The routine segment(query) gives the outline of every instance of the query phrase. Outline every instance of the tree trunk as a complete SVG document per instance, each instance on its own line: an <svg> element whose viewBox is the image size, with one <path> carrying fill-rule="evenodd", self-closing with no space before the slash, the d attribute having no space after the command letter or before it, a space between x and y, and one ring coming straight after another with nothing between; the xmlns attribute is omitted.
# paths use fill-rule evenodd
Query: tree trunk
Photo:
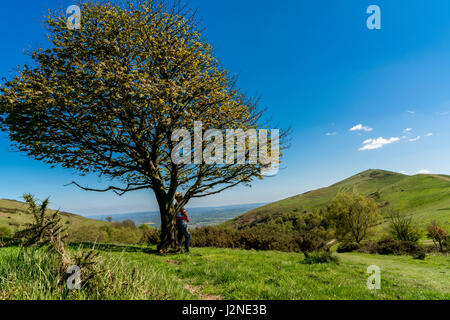
<svg viewBox="0 0 450 320"><path fill-rule="evenodd" d="M166 193L160 184L159 187L154 189L156 199L158 203L160 211L161 223L161 231L160 242L157 248L158 252L162 253L166 253L170 251L170 249L177 247L176 238L175 217L176 215L174 203L174 192L170 194ZM157 186L159 182L156 180L152 182Z"/></svg>
<svg viewBox="0 0 450 320"><path fill-rule="evenodd" d="M157 248L160 253L167 253L171 249L176 247L176 231L174 222L175 214L173 209L166 210L164 209L160 209L161 219L161 234L160 243Z"/></svg>

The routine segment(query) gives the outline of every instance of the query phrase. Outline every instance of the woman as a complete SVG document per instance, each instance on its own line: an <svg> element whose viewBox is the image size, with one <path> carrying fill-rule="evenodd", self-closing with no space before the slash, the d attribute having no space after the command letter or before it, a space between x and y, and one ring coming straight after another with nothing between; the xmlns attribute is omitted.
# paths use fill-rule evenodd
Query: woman
<svg viewBox="0 0 450 320"><path fill-rule="evenodd" d="M185 209L181 208L177 214L176 216L177 236L178 243L179 247L181 247L183 242L183 235L185 239L185 252L189 252L190 241L191 237L188 227L189 218ZM178 192L175 196L177 203L180 203L183 199L182 193Z"/></svg>

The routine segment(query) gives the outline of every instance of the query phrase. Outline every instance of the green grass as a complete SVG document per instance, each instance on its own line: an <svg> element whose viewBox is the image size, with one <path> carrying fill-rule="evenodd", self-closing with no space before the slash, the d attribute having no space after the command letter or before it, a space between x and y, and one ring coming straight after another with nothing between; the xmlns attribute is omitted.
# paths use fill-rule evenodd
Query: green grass
<svg viewBox="0 0 450 320"><path fill-rule="evenodd" d="M56 273L56 261L50 258L45 249L21 251L18 247L0 248L0 299L13 300L107 300L111 299L120 300L138 299L143 300L162 300L173 299L177 300L190 299L196 299L195 295L191 294L175 276L168 274L156 264L152 263L148 254L131 254L127 252L102 252L98 263L101 273L94 290L68 290Z"/></svg>
<svg viewBox="0 0 450 320"><path fill-rule="evenodd" d="M410 176L382 170L368 170L328 187L316 190L280 201L250 211L226 223L239 227L262 221L269 216L292 213L299 213L328 205L339 192L357 192L367 196L375 192L380 194L380 204L393 209L412 216L415 222L424 228L434 220L438 221L445 229L450 230L450 177L442 175L420 175Z"/></svg>
<svg viewBox="0 0 450 320"><path fill-rule="evenodd" d="M253 251L207 248L194 248L190 254L175 254L162 256L149 252L148 248L136 246L110 246L101 251L101 266L104 273L102 277L103 289L93 293L62 290L51 276L53 265L42 251L35 252L33 256L22 256L16 247L0 249L0 299L212 299L279 299L283 300L350 299L450 299L450 256L429 256L423 261L414 259L408 256L381 256L356 253L338 254L340 263L317 264L309 265L304 263L302 254L267 251L261 252ZM378 265L381 269L382 287L377 292L366 289L367 275L366 270L369 265Z"/></svg>

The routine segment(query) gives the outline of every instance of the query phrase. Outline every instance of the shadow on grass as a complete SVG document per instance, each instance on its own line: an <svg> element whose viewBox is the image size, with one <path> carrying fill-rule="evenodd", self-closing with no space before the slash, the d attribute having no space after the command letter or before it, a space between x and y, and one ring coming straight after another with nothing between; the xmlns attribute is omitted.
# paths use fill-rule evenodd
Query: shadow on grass
<svg viewBox="0 0 450 320"><path fill-rule="evenodd" d="M72 249L92 249L100 251L111 252L129 252L150 254L154 255L167 256L173 256L182 254L179 250L173 249L166 253L161 253L157 251L156 246L146 245L135 245L119 244L105 243L83 242L73 242L68 244L68 247ZM12 241L9 239L2 238L0 242L0 247L14 247L22 245L20 241Z"/></svg>
<svg viewBox="0 0 450 320"><path fill-rule="evenodd" d="M74 249L81 248L86 248L93 249L101 251L118 252L136 252L152 254L158 254L158 251L153 247L142 245L136 245L114 244L95 243L89 242L77 242L75 243L69 243L69 247Z"/></svg>
<svg viewBox="0 0 450 320"><path fill-rule="evenodd" d="M118 244L104 243L82 242L77 242L75 243L70 243L69 247L73 249L83 248L86 249L93 249L101 251L116 252L130 252L150 254L158 255L163 256L169 256L180 255L181 253L179 250L173 249L166 253L162 253L158 252L155 246L147 245L134 245Z"/></svg>

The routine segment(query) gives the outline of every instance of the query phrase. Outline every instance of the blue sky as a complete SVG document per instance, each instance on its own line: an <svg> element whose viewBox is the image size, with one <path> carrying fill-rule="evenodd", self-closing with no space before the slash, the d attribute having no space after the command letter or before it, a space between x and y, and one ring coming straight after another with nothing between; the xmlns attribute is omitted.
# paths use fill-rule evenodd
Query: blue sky
<svg viewBox="0 0 450 320"><path fill-rule="evenodd" d="M369 0L326 1L322 0L269 1L261 0L192 0L191 6L198 8L207 36L224 66L232 72L240 75L239 86L250 95L262 95L261 104L281 127L292 127L292 146L286 153L279 175L255 183L251 189L240 187L218 195L192 202L190 206L207 206L275 201L333 183L369 168L377 168L409 173L426 172L450 174L450 18L450 1L444 0ZM113 194L88 193L64 185L74 180L94 187L106 184L94 176L80 178L72 171L59 168L54 169L11 150L6 134L0 133L0 198L19 199L24 192L31 192L40 198L51 197L53 207L81 214L107 214L155 210L157 205L151 192L136 192L120 198ZM67 8L73 1L27 1L2 3L0 14L2 37L0 53L0 74L7 77L14 72L16 66L27 61L22 51L28 47L46 43L45 30L41 21L47 8ZM366 8L373 3L381 8L381 30L369 30L366 26Z"/></svg>

